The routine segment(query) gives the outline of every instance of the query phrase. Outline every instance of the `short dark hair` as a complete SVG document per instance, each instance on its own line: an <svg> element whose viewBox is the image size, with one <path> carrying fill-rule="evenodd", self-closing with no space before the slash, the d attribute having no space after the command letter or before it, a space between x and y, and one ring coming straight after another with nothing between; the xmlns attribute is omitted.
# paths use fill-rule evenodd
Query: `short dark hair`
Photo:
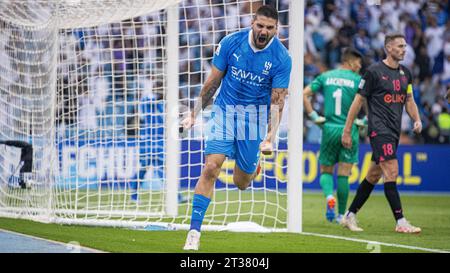
<svg viewBox="0 0 450 273"><path fill-rule="evenodd" d="M361 52L354 48L348 47L347 47L342 50L341 58L341 62L346 62L352 59L356 58L363 59L363 56Z"/></svg>
<svg viewBox="0 0 450 273"><path fill-rule="evenodd" d="M406 39L405 36L405 35L398 33L394 33L392 34L387 34L385 37L384 46L386 47L387 44L394 40L398 38L401 38Z"/></svg>
<svg viewBox="0 0 450 273"><path fill-rule="evenodd" d="M256 17L257 16L263 16L274 19L278 22L278 11L273 7L269 5L264 5L259 8L258 9L255 14L255 19Z"/></svg>

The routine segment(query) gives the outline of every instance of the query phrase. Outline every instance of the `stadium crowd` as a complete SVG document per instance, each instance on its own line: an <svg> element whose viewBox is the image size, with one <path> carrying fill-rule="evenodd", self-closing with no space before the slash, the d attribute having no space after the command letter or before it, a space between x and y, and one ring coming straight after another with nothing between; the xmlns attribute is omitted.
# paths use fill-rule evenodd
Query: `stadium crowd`
<svg viewBox="0 0 450 273"><path fill-rule="evenodd" d="M342 47L353 46L365 55L365 67L383 58L384 33L395 32L404 33L408 44L407 55L403 63L414 73L414 93L422 118L424 129L419 137L412 133L411 122L405 113L402 125L402 143L449 143L450 129L449 105L443 97L450 86L450 23L448 19L450 6L448 1L427 0L307 0L305 8L305 31L304 86L320 73L337 67ZM99 126L120 125L124 134L135 134L139 124L139 99L148 95L163 96L163 75L164 45L160 34L165 31L158 22L165 20L165 14L160 12L149 16L143 16L120 23L93 28L76 30L64 33L64 38L71 37L72 41L67 41L61 45L60 71L63 76L58 79L63 95L58 108L63 117L59 120L68 127L78 121L83 129L94 129ZM181 102L185 108L192 107L209 69L215 46L223 36L244 26L248 26L252 18L251 13L258 1L237 4L233 1L211 0L186 0L180 7L180 94ZM275 4L280 13L279 37L287 46L288 30L288 0L266 1ZM305 117L304 136L306 142L313 143L319 139L320 129ZM323 96L317 95L313 103L315 109L323 108ZM286 130L282 123L280 130Z"/></svg>

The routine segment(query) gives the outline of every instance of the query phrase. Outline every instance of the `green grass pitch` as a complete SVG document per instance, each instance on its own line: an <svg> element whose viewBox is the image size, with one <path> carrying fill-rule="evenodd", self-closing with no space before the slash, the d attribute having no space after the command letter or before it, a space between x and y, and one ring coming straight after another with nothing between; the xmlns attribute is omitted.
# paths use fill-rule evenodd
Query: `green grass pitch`
<svg viewBox="0 0 450 273"><path fill-rule="evenodd" d="M333 223L328 223L325 219L325 202L321 194L306 192L303 198L303 231L309 233L316 233L400 245L404 245L432 249L450 251L450 195L414 195L402 194L402 202L407 219L412 223L422 228L422 233L417 235L403 234L394 233L394 221L388 204L383 194L373 194L357 217L364 232L353 233ZM131 252L168 253L183 252L182 248L186 237L186 231L142 231L114 228L107 228L76 226L64 226L52 224L45 224L24 220L0 218L0 228L43 238L64 242L77 241L83 246L109 252ZM201 242L201 252L212 253L312 253L318 252L347 253L367 253L373 251L366 242L359 242L289 233L245 233L223 232L203 232ZM422 252L421 250L381 245L379 251L383 253L394 252ZM349 203L353 198L351 194Z"/></svg>

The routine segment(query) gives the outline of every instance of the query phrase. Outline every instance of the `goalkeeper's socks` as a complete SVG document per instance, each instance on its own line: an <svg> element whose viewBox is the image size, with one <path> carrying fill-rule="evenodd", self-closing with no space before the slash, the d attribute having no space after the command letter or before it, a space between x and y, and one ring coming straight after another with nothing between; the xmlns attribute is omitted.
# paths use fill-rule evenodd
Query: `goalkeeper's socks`
<svg viewBox="0 0 450 273"><path fill-rule="evenodd" d="M384 185L384 189L385 195L389 203L395 219L396 221L402 218L403 218L402 208L399 193L397 187L396 182L385 182Z"/></svg>
<svg viewBox="0 0 450 273"><path fill-rule="evenodd" d="M322 173L320 177L320 185L323 191L325 197L327 197L331 195L333 195L333 176L330 174L326 173Z"/></svg>
<svg viewBox="0 0 450 273"><path fill-rule="evenodd" d="M355 197L352 203L349 208L349 211L355 214L360 210L369 197L374 187L374 185L370 183L365 179L364 179L357 189L357 192Z"/></svg>
<svg viewBox="0 0 450 273"><path fill-rule="evenodd" d="M190 230L194 229L200 232L202 223L204 218L204 216L208 208L209 204L211 200L208 198L202 195L198 194L194 194L193 200L193 204L191 220Z"/></svg>
<svg viewBox="0 0 450 273"><path fill-rule="evenodd" d="M337 183L337 189L338 209L338 213L342 215L345 214L349 192L348 176L338 176Z"/></svg>

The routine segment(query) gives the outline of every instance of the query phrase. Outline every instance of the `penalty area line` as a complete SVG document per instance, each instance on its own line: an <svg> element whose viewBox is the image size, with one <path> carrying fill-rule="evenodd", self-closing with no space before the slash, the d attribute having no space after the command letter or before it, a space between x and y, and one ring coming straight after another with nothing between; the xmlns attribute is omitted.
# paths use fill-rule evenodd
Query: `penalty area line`
<svg viewBox="0 0 450 273"><path fill-rule="evenodd" d="M306 232L303 232L299 234L310 236L313 236L326 238L342 240L357 242L361 243L372 244L391 247L410 249L436 253L450 253L450 251L443 250L437 249L424 248L420 247L404 245L399 244L387 243L369 240L359 239L348 237L332 235L323 234Z"/></svg>

